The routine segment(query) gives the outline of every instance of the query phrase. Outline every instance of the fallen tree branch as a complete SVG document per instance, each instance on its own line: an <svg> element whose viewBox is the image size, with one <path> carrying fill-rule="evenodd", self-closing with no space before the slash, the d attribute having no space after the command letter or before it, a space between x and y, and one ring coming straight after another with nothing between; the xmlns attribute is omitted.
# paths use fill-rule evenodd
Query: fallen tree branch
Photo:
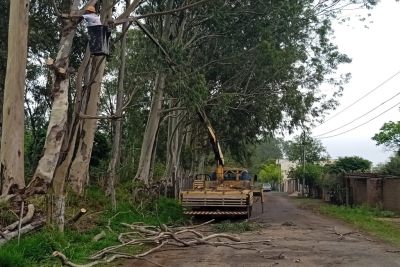
<svg viewBox="0 0 400 267"><path fill-rule="evenodd" d="M100 233L95 236L94 236L92 240L95 242L96 242L105 237L106 235L105 231L101 231Z"/></svg>
<svg viewBox="0 0 400 267"><path fill-rule="evenodd" d="M215 219L211 219L211 220L205 222L201 224L196 225L187 227L178 227L175 229L193 229L197 228L210 224L215 221Z"/></svg>
<svg viewBox="0 0 400 267"><path fill-rule="evenodd" d="M20 234L25 234L32 231L42 227L45 223L45 219L41 219L39 220L26 225L20 229ZM6 243L12 239L18 236L18 231L13 231L6 234L3 233L3 238L0 238L0 246L4 245Z"/></svg>
<svg viewBox="0 0 400 267"><path fill-rule="evenodd" d="M58 257L61 261L63 265L74 267L91 267L100 264L109 263L116 259L121 258L139 259L166 247L175 247L181 249L194 246L203 245L208 245L216 247L223 246L239 250L246 249L255 250L251 247L240 247L240 245L271 242L271 240L259 240L243 241L237 236L224 233L219 233L207 235L193 229L203 226L212 222L213 220L199 225L184 227L170 227L164 224L159 226L145 225L141 222L129 224L123 222L122 224L133 231L118 234L118 238L120 244L115 245L104 248L87 258L93 262L85 264L77 264L68 260L65 255L58 251L53 252L53 256ZM126 253L126 247L133 246L143 246L143 245L152 247L139 254L133 254ZM109 219L109 223L108 227L111 228L111 220L120 213L118 213ZM105 234L100 233L92 239L95 240L100 236ZM216 238L218 241L211 241ZM158 263L152 263L159 266ZM221 241L223 239L228 241Z"/></svg>
<svg viewBox="0 0 400 267"><path fill-rule="evenodd" d="M32 220L35 210L35 209L33 204L29 204L27 214L23 217L21 221L21 225L24 225ZM16 228L17 228L18 224L19 224L19 220L11 224L6 227L5 228L5 232L4 230L3 234L6 234L12 231Z"/></svg>
<svg viewBox="0 0 400 267"><path fill-rule="evenodd" d="M0 196L0 205L9 202L10 199L16 196L15 194L12 194L8 195L4 195Z"/></svg>
<svg viewBox="0 0 400 267"><path fill-rule="evenodd" d="M357 234L358 234L358 232L352 231L344 233L340 233L336 231L336 227L334 227L334 233L340 237L337 238L342 239L344 239L346 235Z"/></svg>

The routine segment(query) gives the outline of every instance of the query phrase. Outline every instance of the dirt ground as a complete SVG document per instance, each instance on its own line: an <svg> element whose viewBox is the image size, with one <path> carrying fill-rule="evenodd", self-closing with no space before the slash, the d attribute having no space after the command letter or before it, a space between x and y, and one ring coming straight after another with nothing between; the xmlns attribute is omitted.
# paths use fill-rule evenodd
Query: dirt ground
<svg viewBox="0 0 400 267"><path fill-rule="evenodd" d="M386 244L367 235L363 234L343 223L333 219L317 215L307 210L300 209L285 194L268 192L264 209L265 213L261 213L260 204L257 203L253 212L253 220L263 225L259 230L240 234L242 241L270 239L272 242L251 245L251 250L238 250L227 247L218 247L202 246L163 251L147 256L150 260L167 267L195 267L212 266L231 267L248 266L254 267L261 266L373 266L400 266L400 253L399 249ZM132 260L116 263L110 266L133 266L154 267L154 264L136 260Z"/></svg>

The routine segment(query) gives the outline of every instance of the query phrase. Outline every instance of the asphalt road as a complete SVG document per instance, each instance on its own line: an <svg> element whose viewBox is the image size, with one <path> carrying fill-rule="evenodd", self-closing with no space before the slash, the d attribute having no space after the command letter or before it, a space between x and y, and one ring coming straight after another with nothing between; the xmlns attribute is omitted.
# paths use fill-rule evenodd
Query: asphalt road
<svg viewBox="0 0 400 267"><path fill-rule="evenodd" d="M337 220L315 214L310 211L298 208L289 197L284 194L268 192L264 206L264 213L261 213L260 203L256 203L253 209L253 221L260 223L261 228L256 231L240 234L242 241L251 240L271 239L270 243L252 244L249 249L238 250L227 247L220 247L202 246L163 251L147 256L150 260L164 266L173 267L186 266L190 267L227 266L237 267L242 266L305 266L386 266L391 267L400 265L400 250L363 233ZM152 267L156 265L143 261L132 260L116 263L110 266L139 266Z"/></svg>

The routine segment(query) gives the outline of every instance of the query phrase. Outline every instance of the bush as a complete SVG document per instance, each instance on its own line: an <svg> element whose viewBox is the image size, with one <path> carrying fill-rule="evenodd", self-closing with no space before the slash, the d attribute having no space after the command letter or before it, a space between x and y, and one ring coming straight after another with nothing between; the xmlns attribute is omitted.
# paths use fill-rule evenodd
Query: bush
<svg viewBox="0 0 400 267"><path fill-rule="evenodd" d="M213 227L216 231L221 232L241 233L249 231L253 231L258 229L261 226L258 224L247 222L238 222L232 223L229 219L218 224L214 224Z"/></svg>
<svg viewBox="0 0 400 267"><path fill-rule="evenodd" d="M19 251L15 250L4 249L0 249L0 266L3 267L22 267L29 266L29 264L27 264L23 254Z"/></svg>
<svg viewBox="0 0 400 267"><path fill-rule="evenodd" d="M88 207L91 211L102 210L101 214L94 212L97 217L83 217L79 228L68 229L63 233L47 229L21 237L19 246L16 240L12 240L0 248L0 267L52 266L60 262L51 255L55 250L63 252L70 260L83 263L87 261L87 256L105 247L117 244L118 232L127 231L127 228L120 223L142 222L146 224L156 225L163 224L179 224L185 221L182 207L175 199L161 198L152 202L147 202L140 208L131 205L129 199L131 196L128 186L122 186L118 187L117 211L112 211L109 198L105 196L104 192L98 188L92 186L87 189L85 199L71 194L67 202L70 210L81 206ZM106 236L97 242L93 242L92 238L103 230L106 231ZM106 230L109 223L114 232ZM137 249L136 247L131 247L133 251Z"/></svg>

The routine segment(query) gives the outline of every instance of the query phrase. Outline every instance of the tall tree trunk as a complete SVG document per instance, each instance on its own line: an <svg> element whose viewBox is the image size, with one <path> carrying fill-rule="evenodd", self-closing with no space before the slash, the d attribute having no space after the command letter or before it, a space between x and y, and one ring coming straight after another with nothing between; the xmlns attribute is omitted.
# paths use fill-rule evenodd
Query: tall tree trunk
<svg viewBox="0 0 400 267"><path fill-rule="evenodd" d="M83 194L84 184L88 182L89 176L89 167L97 124L97 119L85 119L82 124L82 130L79 136L79 141L77 153L72 163L69 176L72 190L79 194ZM92 81L89 87L89 95L87 107L85 113L87 115L95 117L98 112L98 107L100 100L101 87L105 69L106 61L104 56L95 56L92 62L92 70L91 79ZM101 16L103 23L107 21L111 18L113 1L111 0L103 0L103 6L108 8L103 8Z"/></svg>
<svg viewBox="0 0 400 267"><path fill-rule="evenodd" d="M154 169L156 162L157 149L158 143L159 134L159 130L160 124L155 135L154 144L152 150L151 160L150 169L148 177L149 177L149 183L154 177Z"/></svg>
<svg viewBox="0 0 400 267"><path fill-rule="evenodd" d="M113 210L116 210L116 205L115 184L117 180L117 175L116 171L117 165L120 161L120 148L121 138L122 122L121 118L119 118L113 122L114 130L111 159L109 165L109 175L107 187L107 192L110 196ZM120 56L121 62L119 70L118 79L118 83L116 105L116 117L122 117L122 111L124 88L124 80L126 60L126 32L129 26L129 23L124 23L122 31L123 35L121 41L121 51ZM130 4L130 0L126 0L126 6L128 7Z"/></svg>
<svg viewBox="0 0 400 267"><path fill-rule="evenodd" d="M143 139L139 161L138 165L138 169L134 179L142 180L145 184L149 183L151 173L152 157L155 148L156 134L157 134L160 122L160 113L162 105L164 92L165 88L166 73L159 71L156 76L155 80L152 100L151 107L147 122ZM172 30L171 23L172 17L171 15L167 15L160 28L160 32L158 34L162 40L168 40ZM173 0L169 0L167 4L167 8L168 10L172 9L173 5Z"/></svg>
<svg viewBox="0 0 400 267"><path fill-rule="evenodd" d="M142 144L140 157L138 165L138 169L134 179L140 179L146 184L148 184L149 180L150 171L152 155L155 139L159 125L160 119L160 113L162 105L163 97L165 86L165 81L166 77L165 73L160 72L156 76L154 86L154 94L153 94L151 107L144 135Z"/></svg>
<svg viewBox="0 0 400 267"><path fill-rule="evenodd" d="M44 153L38 164L32 180L25 191L26 196L38 193L46 193L49 186L53 179L54 174L60 155L61 148L63 143L65 134L67 130L68 104L69 76L68 69L69 63L69 59L78 21L71 19L64 19L62 28L60 32L61 36L58 53L55 62L49 66L53 69L52 80L52 87L53 101L50 118L44 148ZM71 12L77 11L80 4L80 0L74 0L71 8Z"/></svg>
<svg viewBox="0 0 400 267"><path fill-rule="evenodd" d="M63 149L63 157L59 160L57 168L56 168L52 185L52 190L48 196L48 205L52 205L47 210L52 211L48 216L49 223L55 223L57 226L59 231L63 233L65 217L64 215L65 207L65 202L66 190L65 185L69 172L69 170L74 153L77 136L81 129L82 123L78 115L83 101L85 102L82 95L82 83L85 77L86 83L88 83L89 78L87 74L90 70L90 50L87 48L84 58L78 70L76 81L76 92L74 108L68 134L64 140Z"/></svg>
<svg viewBox="0 0 400 267"><path fill-rule="evenodd" d="M168 131L167 152L166 169L164 174L164 178L173 183L177 183L173 180L176 178L180 163L180 154L184 135L182 135L182 123L185 115L180 111L176 110L172 112L172 116L168 120ZM173 103L169 106L172 108L174 106Z"/></svg>
<svg viewBox="0 0 400 267"><path fill-rule="evenodd" d="M71 166L69 177L72 190L77 193L82 195L84 186L87 181L89 173L89 166L97 123L97 119L85 119L82 123L82 127L78 145L77 152ZM100 99L101 83L104 75L105 65L105 60L101 57L95 57L92 62L92 75L95 75L93 82L89 87L88 92L89 96L85 115L93 116L97 116L98 106ZM98 70L96 74L96 69Z"/></svg>
<svg viewBox="0 0 400 267"><path fill-rule="evenodd" d="M19 190L25 187L24 174L24 95L26 71L27 49L28 24L29 20L29 0L21 0L19 1L10 1L9 25L8 44L8 53L5 83L3 113L3 121L0 158L1 162L0 171L0 179L2 182L2 195L7 195L15 185Z"/></svg>

